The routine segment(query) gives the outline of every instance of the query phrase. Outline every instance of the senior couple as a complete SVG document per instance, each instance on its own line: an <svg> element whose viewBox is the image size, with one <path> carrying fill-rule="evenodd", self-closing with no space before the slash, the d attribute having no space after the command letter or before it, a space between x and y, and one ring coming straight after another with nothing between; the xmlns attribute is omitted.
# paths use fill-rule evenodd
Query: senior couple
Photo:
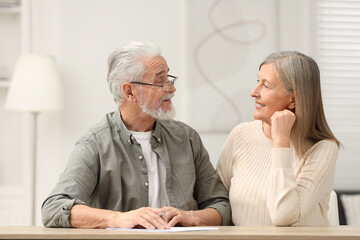
<svg viewBox="0 0 360 240"><path fill-rule="evenodd" d="M126 228L167 229L174 226L237 225L328 225L327 212L330 194L333 186L335 163L340 143L331 132L325 118L321 96L319 68L314 60L298 52L280 52L269 55L260 65L257 81L250 94L255 100L254 121L240 124L232 130L224 145L215 170L197 132L186 124L173 120L175 112L171 101L176 89L174 84L177 78L169 73L169 68L157 45L147 42L130 42L112 53L108 60L108 84L117 106L115 111L106 115L103 120L88 130L77 142L68 162L55 187L41 207L43 224L48 227L104 228L111 227Z"/></svg>

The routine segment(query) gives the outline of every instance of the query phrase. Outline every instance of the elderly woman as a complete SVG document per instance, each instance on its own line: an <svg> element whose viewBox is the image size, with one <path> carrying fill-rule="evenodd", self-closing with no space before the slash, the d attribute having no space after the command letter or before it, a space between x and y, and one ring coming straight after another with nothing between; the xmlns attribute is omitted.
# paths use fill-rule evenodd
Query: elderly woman
<svg viewBox="0 0 360 240"><path fill-rule="evenodd" d="M336 160L340 143L331 132L326 120L323 108L321 93L319 68L314 60L298 52L291 51L270 54L260 65L257 83L250 94L255 100L254 121L240 124L232 130L224 146L217 165L219 175L230 194L230 201L232 209L232 221L236 225L328 225L327 213L330 195L333 185Z"/></svg>

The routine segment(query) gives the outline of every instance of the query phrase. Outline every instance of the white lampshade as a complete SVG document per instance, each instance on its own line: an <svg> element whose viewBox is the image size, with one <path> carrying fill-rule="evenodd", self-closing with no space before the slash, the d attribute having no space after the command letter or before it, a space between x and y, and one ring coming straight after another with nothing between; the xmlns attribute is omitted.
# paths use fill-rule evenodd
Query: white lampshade
<svg viewBox="0 0 360 240"><path fill-rule="evenodd" d="M15 69L7 97L5 104L5 109L8 110L33 112L54 111L59 111L63 109L63 98L62 87L57 66L54 57L46 55L29 54L20 56Z"/></svg>

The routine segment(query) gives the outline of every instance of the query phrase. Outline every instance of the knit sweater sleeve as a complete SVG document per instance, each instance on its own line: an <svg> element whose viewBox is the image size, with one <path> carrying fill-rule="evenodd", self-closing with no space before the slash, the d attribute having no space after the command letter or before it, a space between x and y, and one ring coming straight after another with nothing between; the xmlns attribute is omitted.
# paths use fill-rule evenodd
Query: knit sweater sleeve
<svg viewBox="0 0 360 240"><path fill-rule="evenodd" d="M332 191L336 161L338 152L338 146L334 141L324 140L315 144L309 151L311 151L303 165L298 170L296 176L292 164L292 150L289 148L273 148L271 157L272 164L269 176L269 188L267 201L267 205L272 222L276 225L291 225L298 222L311 211L317 203Z"/></svg>
<svg viewBox="0 0 360 240"><path fill-rule="evenodd" d="M216 169L221 180L227 191L229 191L231 183L231 179L233 176L233 166L234 156L233 158L234 139L236 135L237 128L233 129L229 135L223 147L218 160Z"/></svg>

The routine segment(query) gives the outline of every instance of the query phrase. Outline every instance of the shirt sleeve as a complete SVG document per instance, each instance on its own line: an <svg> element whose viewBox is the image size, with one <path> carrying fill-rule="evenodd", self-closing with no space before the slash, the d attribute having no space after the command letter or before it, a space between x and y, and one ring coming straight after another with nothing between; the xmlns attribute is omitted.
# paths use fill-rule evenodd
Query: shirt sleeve
<svg viewBox="0 0 360 240"><path fill-rule="evenodd" d="M68 162L68 163L57 184L49 196L44 202L42 206L42 220L45 227L72 227L69 220L71 208L75 205L80 204L88 205L89 199L95 188L97 182L98 160L98 155L92 146L95 145L87 139L80 139L76 144Z"/></svg>
<svg viewBox="0 0 360 240"><path fill-rule="evenodd" d="M272 148L272 165L269 178L269 189L267 203L268 208L272 222L276 225L291 225L299 221L311 211L324 197L332 191L336 161L338 152L338 147L335 142L327 140L323 140L314 145L309 151L311 151L305 161L296 174L292 166L292 150L289 148Z"/></svg>
<svg viewBox="0 0 360 240"><path fill-rule="evenodd" d="M212 208L216 209L221 216L222 220L222 225L231 225L231 210L229 201L228 196L228 192L223 185L218 175L210 161L208 153L204 147L199 136L197 134L193 139L193 147L195 163L196 171L196 180L194 192L194 197L197 201L199 209Z"/></svg>

